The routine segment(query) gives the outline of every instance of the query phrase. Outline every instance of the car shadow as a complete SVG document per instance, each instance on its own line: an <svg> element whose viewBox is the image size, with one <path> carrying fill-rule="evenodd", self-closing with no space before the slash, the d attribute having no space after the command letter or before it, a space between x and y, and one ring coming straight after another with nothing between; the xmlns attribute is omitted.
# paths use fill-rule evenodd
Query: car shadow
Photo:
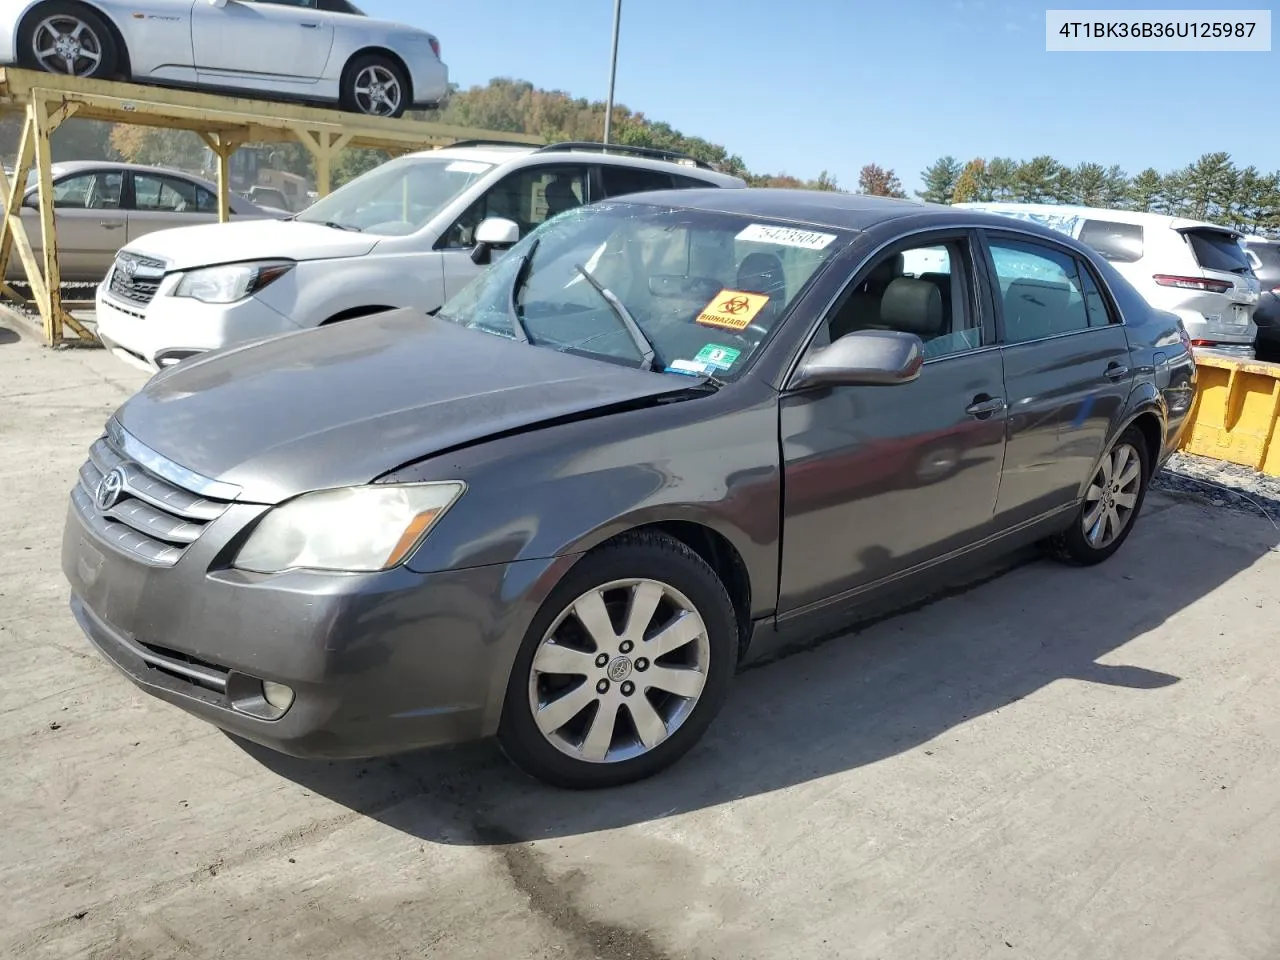
<svg viewBox="0 0 1280 960"><path fill-rule="evenodd" d="M1007 706L1059 681L1106 685L1147 697L1181 678L1109 656L1234 577L1280 543L1280 535L1203 539L1200 524L1213 523L1200 506L1182 507L1171 498L1152 497L1130 542L1109 562L1093 568L1061 567L1031 549L963 577L939 594L915 599L897 612L740 673L724 709L700 744L675 767L649 780L612 790L576 793L549 788L517 772L490 742L363 762L306 762L238 741L242 747L272 771L351 809L424 840L450 844L508 843L608 830L775 791L861 767L928 743L967 721Z"/></svg>
<svg viewBox="0 0 1280 960"><path fill-rule="evenodd" d="M19 334L15 331L10 329L6 326L0 325L0 345L6 345L18 342L21 338Z"/></svg>

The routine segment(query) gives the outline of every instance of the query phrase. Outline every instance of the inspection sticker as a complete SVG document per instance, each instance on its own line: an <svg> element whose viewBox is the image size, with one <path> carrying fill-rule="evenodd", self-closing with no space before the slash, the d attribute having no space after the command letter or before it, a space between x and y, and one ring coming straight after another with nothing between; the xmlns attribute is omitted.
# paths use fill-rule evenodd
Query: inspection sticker
<svg viewBox="0 0 1280 960"><path fill-rule="evenodd" d="M732 367L742 351L716 344L706 344L695 357L695 361L717 370L726 370Z"/></svg>
<svg viewBox="0 0 1280 960"><path fill-rule="evenodd" d="M663 372L680 374L692 376L700 376L706 374L709 369L709 364L681 359L675 359L668 365Z"/></svg>
<svg viewBox="0 0 1280 960"><path fill-rule="evenodd" d="M701 311L695 320L699 324L735 330L744 330L768 302L770 298L765 295L724 289Z"/></svg>
<svg viewBox="0 0 1280 960"><path fill-rule="evenodd" d="M763 224L751 224L742 230L735 238L741 241L750 241L817 250L825 249L837 236L831 234Z"/></svg>

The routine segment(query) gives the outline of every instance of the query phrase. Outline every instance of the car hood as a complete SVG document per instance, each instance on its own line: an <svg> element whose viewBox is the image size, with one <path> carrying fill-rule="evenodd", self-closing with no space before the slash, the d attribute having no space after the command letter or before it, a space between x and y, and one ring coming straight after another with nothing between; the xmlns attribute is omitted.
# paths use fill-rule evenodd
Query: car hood
<svg viewBox="0 0 1280 960"><path fill-rule="evenodd" d="M311 223L267 218L226 223L213 223L168 229L146 234L124 248L128 252L163 260L170 271L244 261L281 258L295 260L358 257L372 252L379 238Z"/></svg>
<svg viewBox="0 0 1280 960"><path fill-rule="evenodd" d="M273 503L308 490L366 483L406 463L493 436L568 417L591 415L615 407L688 392L695 384L685 377L633 369L516 342L406 309L267 339L187 361L159 373L117 411L116 418L127 433L164 457L207 478L236 485L244 502Z"/></svg>

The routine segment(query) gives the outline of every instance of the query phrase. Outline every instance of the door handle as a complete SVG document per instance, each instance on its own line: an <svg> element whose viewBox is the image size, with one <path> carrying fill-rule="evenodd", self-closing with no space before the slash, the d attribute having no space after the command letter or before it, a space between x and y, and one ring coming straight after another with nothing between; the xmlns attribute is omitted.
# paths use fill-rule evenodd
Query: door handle
<svg viewBox="0 0 1280 960"><path fill-rule="evenodd" d="M314 29L318 28L319 24L317 23L302 23L300 26L305 29Z"/></svg>
<svg viewBox="0 0 1280 960"><path fill-rule="evenodd" d="M987 419L992 415L1005 409L1005 401L1000 397L992 397L986 394L980 394L974 397L973 401L965 410L966 414L979 419Z"/></svg>
<svg viewBox="0 0 1280 960"><path fill-rule="evenodd" d="M113 230L122 228L124 224L117 222L100 222L99 224L102 228Z"/></svg>
<svg viewBox="0 0 1280 960"><path fill-rule="evenodd" d="M1129 374L1130 370L1128 366L1113 361L1106 369L1105 376L1113 381L1117 381L1123 378Z"/></svg>

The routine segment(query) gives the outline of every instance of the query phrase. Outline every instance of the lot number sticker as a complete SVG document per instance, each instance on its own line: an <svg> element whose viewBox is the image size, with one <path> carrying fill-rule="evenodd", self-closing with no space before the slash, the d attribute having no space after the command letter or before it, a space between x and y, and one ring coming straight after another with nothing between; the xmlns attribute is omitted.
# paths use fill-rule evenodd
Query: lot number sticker
<svg viewBox="0 0 1280 960"><path fill-rule="evenodd" d="M741 354L739 350L715 344L706 344L695 357L695 362L701 363L713 369L720 370L726 370L732 367Z"/></svg>
<svg viewBox="0 0 1280 960"><path fill-rule="evenodd" d="M708 326L719 327L735 331L745 329L770 300L767 295L724 289L702 310L696 319L697 323Z"/></svg>
<svg viewBox="0 0 1280 960"><path fill-rule="evenodd" d="M742 241L750 241L816 250L825 249L837 237L831 234L763 224L751 224L740 232L735 239Z"/></svg>

